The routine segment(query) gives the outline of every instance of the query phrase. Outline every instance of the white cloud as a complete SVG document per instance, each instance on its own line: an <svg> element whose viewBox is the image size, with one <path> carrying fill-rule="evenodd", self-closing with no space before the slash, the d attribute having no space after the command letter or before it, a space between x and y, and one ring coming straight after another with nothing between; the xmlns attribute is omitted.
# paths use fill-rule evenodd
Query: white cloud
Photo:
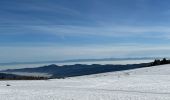
<svg viewBox="0 0 170 100"><path fill-rule="evenodd" d="M101 58L120 57L140 57L159 56L170 56L168 54L170 50L170 47L169 47L165 45L163 46L159 45L152 46L154 45L141 45L139 46L138 44L134 45L128 45L126 44L118 46L119 45L113 45L109 44L111 45L100 45L102 46L96 45L78 46L63 46L57 45L59 46L54 46L28 47L0 47L0 54L1 54L0 58L1 62L7 62L20 61L18 62L27 61L40 61L57 60L72 59L91 58Z"/></svg>
<svg viewBox="0 0 170 100"><path fill-rule="evenodd" d="M137 36L147 38L165 39L170 39L170 28L167 26L147 26L149 27L143 26L87 26L65 25L14 25L16 26L1 27L1 33L12 34L25 34L25 32L30 33L28 32L33 32L41 35L41 33L46 34L60 36L87 36L91 35L96 36L102 36L123 37L130 37ZM14 32L17 31L17 33Z"/></svg>
<svg viewBox="0 0 170 100"><path fill-rule="evenodd" d="M30 26L29 28L33 30L44 32L48 33L48 34L65 35L72 35L70 36L79 35L93 35L100 36L98 35L105 36L117 36L119 37L134 36L138 35L139 36L151 38L165 38L169 39L170 37L170 29L169 27L157 26L140 27L136 26L82 26L64 25L50 25L48 26Z"/></svg>

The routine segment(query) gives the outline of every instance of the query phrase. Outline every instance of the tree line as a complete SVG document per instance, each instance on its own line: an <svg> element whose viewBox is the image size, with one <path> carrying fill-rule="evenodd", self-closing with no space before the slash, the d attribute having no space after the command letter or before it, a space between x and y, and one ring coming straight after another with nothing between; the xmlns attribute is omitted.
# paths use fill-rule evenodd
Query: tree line
<svg viewBox="0 0 170 100"><path fill-rule="evenodd" d="M47 80L48 78L47 77L35 76L26 76L16 75L12 74L0 73L0 80Z"/></svg>
<svg viewBox="0 0 170 100"><path fill-rule="evenodd" d="M165 58L161 59L163 60L158 59L154 59L156 60L151 64L151 66L162 65L166 64L170 64L170 60L168 60Z"/></svg>

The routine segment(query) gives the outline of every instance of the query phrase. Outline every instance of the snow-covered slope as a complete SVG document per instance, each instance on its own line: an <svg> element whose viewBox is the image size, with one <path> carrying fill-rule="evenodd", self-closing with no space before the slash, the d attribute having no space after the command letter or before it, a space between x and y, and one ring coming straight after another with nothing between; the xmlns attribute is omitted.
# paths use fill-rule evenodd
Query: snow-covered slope
<svg viewBox="0 0 170 100"><path fill-rule="evenodd" d="M116 72L112 72L100 74L90 75L71 78L63 79L59 79L35 81L0 81L0 100L170 100L170 65L163 65L161 66L157 66L145 68ZM12 86L6 86L6 84L10 84Z"/></svg>

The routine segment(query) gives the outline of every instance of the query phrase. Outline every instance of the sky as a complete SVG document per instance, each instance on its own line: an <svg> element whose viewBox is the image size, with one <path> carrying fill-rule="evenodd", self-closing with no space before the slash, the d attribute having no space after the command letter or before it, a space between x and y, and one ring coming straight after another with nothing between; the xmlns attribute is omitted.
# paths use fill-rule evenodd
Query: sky
<svg viewBox="0 0 170 100"><path fill-rule="evenodd" d="M0 63L9 62L42 61L76 59L111 58L138 57L170 57L170 5L169 7L170 1L168 0L0 0Z"/></svg>

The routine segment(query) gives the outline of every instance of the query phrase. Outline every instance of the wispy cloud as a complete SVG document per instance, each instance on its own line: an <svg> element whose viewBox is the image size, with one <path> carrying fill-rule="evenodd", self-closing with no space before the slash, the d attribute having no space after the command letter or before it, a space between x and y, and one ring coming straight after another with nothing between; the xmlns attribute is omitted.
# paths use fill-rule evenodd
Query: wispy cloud
<svg viewBox="0 0 170 100"><path fill-rule="evenodd" d="M153 38L165 38L169 39L170 33L170 28L166 26L147 26L149 27L143 26L145 27L139 26L140 27L136 26L82 26L64 25L53 25L49 26L30 26L26 28L30 28L30 29L42 32L45 32L49 34L64 35L73 35L71 36L78 35L94 35L99 36L97 35L106 36L124 37L131 36L135 36L137 35L142 37Z"/></svg>
<svg viewBox="0 0 170 100"><path fill-rule="evenodd" d="M34 47L0 47L1 56L0 58L2 62L23 61L39 61L58 60L72 59L91 58L101 58L120 57L138 57L161 56L159 55L166 56L170 56L168 53L170 49L170 47L169 47L165 45L164 46L160 45L150 46L152 45L141 45L139 46L138 44L134 45L129 45L125 44L123 45L116 45L118 46L112 45L100 45L102 46L97 45L77 46L53 46L48 46L44 47L40 46Z"/></svg>
<svg viewBox="0 0 170 100"><path fill-rule="evenodd" d="M86 36L90 35L97 36L104 36L121 37L131 37L138 36L146 38L156 38L169 39L170 37L170 28L167 26L122 26L106 26L108 25L102 26L101 25L95 26L84 26L78 25L80 26L72 25L16 25L12 25L7 27L6 26L2 26L0 27L1 31L1 33L9 34L25 34L25 31L33 33L37 33L41 35L41 33L46 34L60 36ZM14 32L18 31L17 32L17 33Z"/></svg>
<svg viewBox="0 0 170 100"><path fill-rule="evenodd" d="M36 2L36 0L33 4L32 1L26 1L28 2L23 1L19 2L7 2L4 8L3 5L0 10L1 17L0 18L0 26L5 26L26 25L56 25L57 23L57 21L61 21L63 23L67 22L64 20L67 20L62 18L66 17L79 18L85 19L88 19L88 17L86 16L81 12L75 9L57 4L57 2L53 3L54 2L41 1Z"/></svg>
<svg viewBox="0 0 170 100"><path fill-rule="evenodd" d="M132 0L128 1L116 0L76 0L72 1L66 0L55 0L57 1L49 0L16 0L10 1L6 0L2 0L0 3L0 50L1 60L10 59L10 61L18 59L19 60L25 59L26 60L30 59L35 60L42 60L74 58L91 58L96 57L100 58L114 56L112 57L138 56L166 55L170 49L169 46L170 33L169 14L169 2L165 1L151 3L146 0Z"/></svg>

